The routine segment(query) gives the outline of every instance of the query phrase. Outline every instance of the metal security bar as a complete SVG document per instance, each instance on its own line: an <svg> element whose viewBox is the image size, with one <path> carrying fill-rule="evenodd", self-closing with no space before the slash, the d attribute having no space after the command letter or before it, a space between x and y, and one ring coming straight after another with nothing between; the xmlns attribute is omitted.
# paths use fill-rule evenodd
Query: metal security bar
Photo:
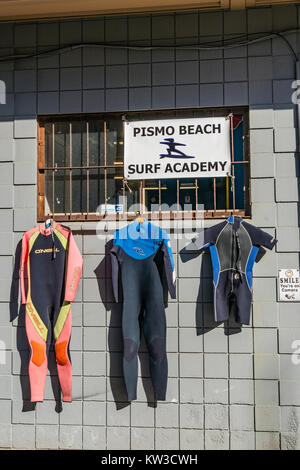
<svg viewBox="0 0 300 470"><path fill-rule="evenodd" d="M112 205L118 205L120 196L127 197L127 208L133 204L148 217L155 212L155 216L160 219L167 216L174 220L184 214L184 218L225 218L233 213L247 218L250 214L248 141L248 111L245 107L236 109L224 109L190 110L135 113L126 114L126 120L158 119L191 117L226 116L230 119L231 139L231 174L224 178L207 178L127 181L123 175L123 149L124 143L122 114L118 113L98 115L78 115L47 117L39 117L38 127L38 220L42 221L51 216L60 221L75 221L95 220L115 218L108 209ZM136 211L126 212L128 219L136 217ZM236 136L236 130L241 123L243 127ZM204 210L199 210L199 204L204 205ZM184 204L189 206L189 210L184 210ZM122 213L118 213L116 218L122 218ZM155 211L150 209L154 205ZM170 207L167 211L166 204Z"/></svg>

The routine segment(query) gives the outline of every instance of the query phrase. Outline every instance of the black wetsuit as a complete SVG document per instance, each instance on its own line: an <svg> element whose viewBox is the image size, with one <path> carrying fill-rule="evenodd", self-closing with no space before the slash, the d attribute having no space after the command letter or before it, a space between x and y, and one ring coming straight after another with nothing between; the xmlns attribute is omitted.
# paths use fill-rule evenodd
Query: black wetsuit
<svg viewBox="0 0 300 470"><path fill-rule="evenodd" d="M117 232L114 237L114 245L111 250L112 266L112 275L115 300L119 300L119 276L121 280L123 295L122 330L124 345L123 372L129 401L135 400L137 391L138 363L137 355L140 343L140 320L150 356L150 368L155 400L165 400L167 387L168 369L166 350L166 323L162 279L166 275L167 284L172 298L175 298L174 273L174 266L169 239L165 231L147 222L140 225L135 222ZM132 239L137 233L141 236L136 239Z"/></svg>
<svg viewBox="0 0 300 470"><path fill-rule="evenodd" d="M71 304L74 300L82 270L82 258L73 236L71 230L53 221L51 227L44 223L28 231L23 235L20 268L20 278L22 297L22 303L26 305L25 325L30 349L29 374L32 402L43 401L48 361L47 357L53 334L58 374L64 401L72 401L72 367L69 354L69 344L71 332Z"/></svg>
<svg viewBox="0 0 300 470"><path fill-rule="evenodd" d="M254 263L261 246L272 249L277 241L268 233L246 222L240 217L235 217L231 216L225 221L208 228L204 230L204 239L201 237L194 239L192 244L187 247L188 249L194 246L202 250L209 248L213 267L214 301L214 317L215 321L226 321L229 317L229 313L231 302L235 303L237 321L243 324L249 324L250 319L252 296L252 272Z"/></svg>

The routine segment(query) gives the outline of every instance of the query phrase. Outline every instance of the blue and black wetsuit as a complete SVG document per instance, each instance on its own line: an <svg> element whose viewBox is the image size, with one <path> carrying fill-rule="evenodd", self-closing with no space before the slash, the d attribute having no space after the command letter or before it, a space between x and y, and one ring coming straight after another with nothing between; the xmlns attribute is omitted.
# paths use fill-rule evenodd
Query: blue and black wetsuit
<svg viewBox="0 0 300 470"><path fill-rule="evenodd" d="M148 348L150 357L150 370L154 392L155 400L165 400L167 384L168 370L166 351L166 323L164 306L163 279L165 279L172 299L176 297L174 263L168 234L162 229L145 220L141 225L136 221L115 232L113 246L111 250L112 272L112 280L115 300L119 302L119 289L121 283L123 294L122 330L124 344L123 368L126 387L129 401L136 400L138 369L137 355L140 342L140 313L142 317L143 331Z"/></svg>
<svg viewBox="0 0 300 470"><path fill-rule="evenodd" d="M243 324L249 324L250 319L252 296L252 274L253 266L259 251L262 246L272 250L277 241L271 235L256 227L244 221L241 217L231 216L225 221L204 230L204 240L200 237L193 240L193 244L189 245L188 249L193 247L193 245L202 250L209 248L213 267L214 301L214 317L215 321L226 321L229 317L229 312L230 300L235 301L237 321Z"/></svg>

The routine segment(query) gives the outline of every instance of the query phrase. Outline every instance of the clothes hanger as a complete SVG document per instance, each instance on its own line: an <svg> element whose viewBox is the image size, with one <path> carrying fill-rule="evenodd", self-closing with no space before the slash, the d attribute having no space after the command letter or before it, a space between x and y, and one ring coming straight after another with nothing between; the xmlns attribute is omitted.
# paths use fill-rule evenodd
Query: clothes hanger
<svg viewBox="0 0 300 470"><path fill-rule="evenodd" d="M142 224L145 220L145 218L141 216L140 211L137 211L136 214L137 214L136 221L140 224Z"/></svg>
<svg viewBox="0 0 300 470"><path fill-rule="evenodd" d="M45 222L45 227L46 229L50 227L51 226L53 226L53 220L52 216L48 218Z"/></svg>

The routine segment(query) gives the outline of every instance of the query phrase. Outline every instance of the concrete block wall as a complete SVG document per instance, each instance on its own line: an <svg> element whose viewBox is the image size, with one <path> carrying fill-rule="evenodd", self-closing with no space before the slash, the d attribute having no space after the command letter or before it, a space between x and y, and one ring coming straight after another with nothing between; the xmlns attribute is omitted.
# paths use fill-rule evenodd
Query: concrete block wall
<svg viewBox="0 0 300 470"><path fill-rule="evenodd" d="M1 448L125 449L300 449L300 366L292 361L294 341L300 340L299 304L277 302L277 276L279 268L299 268L299 155L297 151L298 133L295 108L291 101L294 70L292 58L286 45L278 38L223 51L185 51L181 50L129 51L91 47L30 59L0 64L0 79L6 84L6 104L0 104L0 437ZM209 257L205 255L183 264L178 252L187 242L183 240L172 240L178 275L176 301L171 301L167 310L169 377L167 401L154 408L145 345L141 349L138 400L127 406L121 369L122 343L120 328L120 306L101 298L94 270L105 257L105 242L92 235L79 233L81 228L95 230L94 224L68 224L77 231L76 239L84 257L84 273L73 309L71 352L73 367L73 403L56 404L59 392L52 351L50 355L51 380L47 377L45 401L35 407L30 404L27 370L28 348L24 327L24 311L18 307L18 278L14 268L22 233L36 224L36 203L37 115L217 106L249 105L251 178L252 222L275 235L279 240L275 251L269 252L254 268L254 295L251 325L239 329L231 318L229 324L214 324L212 313L212 276ZM0 56L12 53L33 53L74 43L108 41L122 43L185 44L232 37L245 33L265 33L300 27L299 5L254 8L242 11L223 11L164 14L0 24ZM287 37L299 54L299 35L294 32Z"/></svg>

